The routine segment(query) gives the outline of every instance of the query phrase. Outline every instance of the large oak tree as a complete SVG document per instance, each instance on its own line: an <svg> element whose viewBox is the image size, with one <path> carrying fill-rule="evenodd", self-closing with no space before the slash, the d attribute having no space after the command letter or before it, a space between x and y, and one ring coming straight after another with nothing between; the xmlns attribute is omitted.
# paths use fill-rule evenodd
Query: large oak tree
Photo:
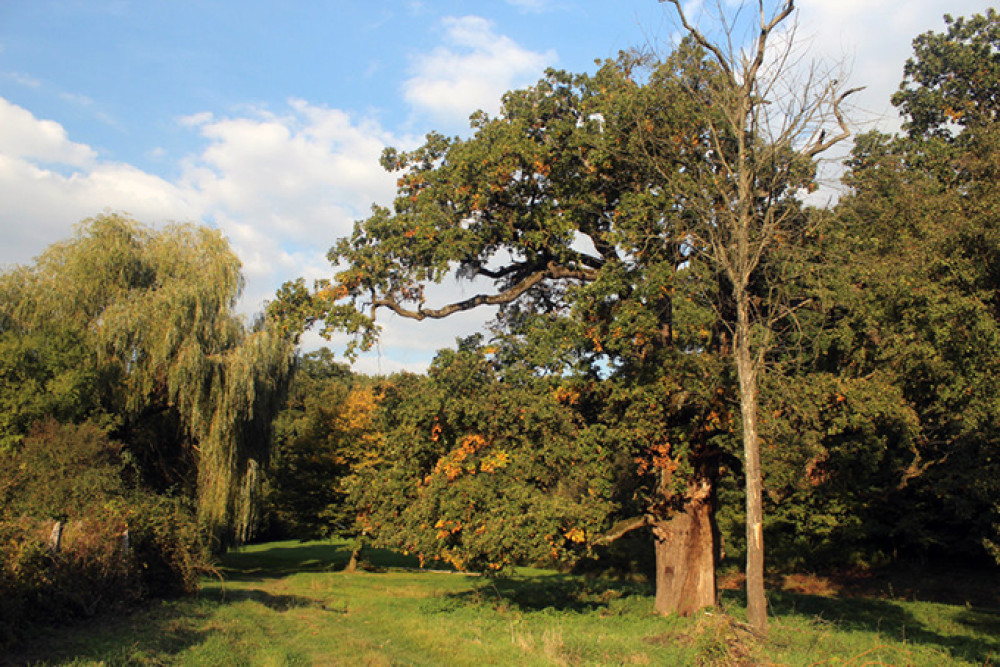
<svg viewBox="0 0 1000 667"><path fill-rule="evenodd" d="M470 140L450 139L433 133L417 151L386 151L382 165L401 174L393 209L378 207L329 252L331 261L345 268L316 291L328 326L352 330L365 344L378 334L373 315L382 308L419 322L486 305L498 306L501 326L525 312L570 315L592 358L651 391L648 399L676 417L697 400L687 385L713 368L716 395L728 391L716 360L732 359L742 408L739 423L744 436L749 502L751 622L764 630L759 447L756 431L757 386L771 325L788 312L763 266L775 265L782 248L803 239L797 192L812 185L813 157L847 135L838 106L844 95L833 82L819 82L796 97L775 99L775 87L787 73L779 66L766 69L769 39L794 8L784 1L772 17L760 6L760 25L747 54L725 52L680 16L689 37L661 63L625 54L590 76L550 72L536 87L507 94L499 117L476 114ZM715 602L714 569L718 544L713 522L715 482L722 452L716 434L734 429L732 414L715 410L713 428L690 428L688 437L670 438L669 429L645 433L657 481L642 514L609 527L605 539L650 525L657 541L657 611L687 613ZM425 286L454 274L484 288L480 295L441 305L428 303ZM285 290L288 313L302 305L301 288ZM710 405L701 391L698 405Z"/></svg>

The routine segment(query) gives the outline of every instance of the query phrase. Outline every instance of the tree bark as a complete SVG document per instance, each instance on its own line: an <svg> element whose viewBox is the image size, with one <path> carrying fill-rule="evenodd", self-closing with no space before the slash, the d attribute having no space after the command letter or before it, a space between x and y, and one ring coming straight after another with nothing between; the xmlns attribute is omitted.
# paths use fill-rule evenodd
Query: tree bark
<svg viewBox="0 0 1000 667"><path fill-rule="evenodd" d="M762 482L760 448L757 426L758 399L757 364L750 348L750 320L746 292L737 293L737 325L733 343L740 393L746 486L746 525L747 547L746 578L748 623L755 632L762 636L766 634L767 622L764 577L763 513L762 504Z"/></svg>
<svg viewBox="0 0 1000 667"><path fill-rule="evenodd" d="M717 601L716 574L715 570L718 550L718 531L715 525L714 479L702 478L694 482L685 505L669 519L654 523L656 567L656 592L654 608L656 613L664 615L674 613L687 617L706 607L714 606Z"/></svg>

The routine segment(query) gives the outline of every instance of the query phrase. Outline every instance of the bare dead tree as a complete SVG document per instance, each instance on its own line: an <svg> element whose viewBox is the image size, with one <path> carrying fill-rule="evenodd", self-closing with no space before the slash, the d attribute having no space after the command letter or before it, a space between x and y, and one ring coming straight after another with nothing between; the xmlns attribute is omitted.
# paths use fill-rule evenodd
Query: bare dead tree
<svg viewBox="0 0 1000 667"><path fill-rule="evenodd" d="M697 91L717 112L709 116L706 130L713 168L705 171L699 197L690 197L683 203L694 222L685 232L693 249L727 278L736 315L730 331L732 357L738 379L746 483L747 585L749 625L759 634L766 634L767 623L765 595L761 459L758 426L759 382L777 321L790 315L786 308L762 308L749 287L765 254L778 241L781 230L798 210L787 203L804 181L796 171L851 134L842 111L842 102L858 89L843 89L838 79L813 67L804 69L795 59L794 0L783 0L770 12L762 0L753 1L759 21L749 42L738 40L733 21L727 22L721 2L717 4L722 38L711 40L687 16L680 0L659 0L673 5L679 22L688 38L705 50L721 72L710 89ZM662 178L671 177L668 164L662 166Z"/></svg>

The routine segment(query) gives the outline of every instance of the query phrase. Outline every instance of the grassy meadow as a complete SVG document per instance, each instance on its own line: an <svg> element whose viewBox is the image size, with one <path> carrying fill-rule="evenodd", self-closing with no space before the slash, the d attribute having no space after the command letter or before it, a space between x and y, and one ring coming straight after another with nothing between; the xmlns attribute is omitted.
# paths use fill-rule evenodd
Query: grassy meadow
<svg viewBox="0 0 1000 667"><path fill-rule="evenodd" d="M350 555L346 544L335 542L279 542L252 546L227 556L219 566L219 577L205 579L200 596L153 603L128 615L104 616L73 626L43 631L19 654L0 659L3 664L140 665L738 665L923 665L1000 663L1000 611L964 604L945 604L908 600L770 591L771 631L766 643L755 640L740 624L743 600L738 590L724 590L721 609L686 619L653 616L651 590L645 585L526 569L509 579L495 581L465 574L414 570L412 561L388 552L372 552L370 570L351 573L342 571Z"/></svg>

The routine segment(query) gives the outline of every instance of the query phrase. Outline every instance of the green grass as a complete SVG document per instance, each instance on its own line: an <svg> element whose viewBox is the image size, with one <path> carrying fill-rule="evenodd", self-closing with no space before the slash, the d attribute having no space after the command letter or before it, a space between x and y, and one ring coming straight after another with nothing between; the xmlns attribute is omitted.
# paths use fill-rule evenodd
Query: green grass
<svg viewBox="0 0 1000 667"><path fill-rule="evenodd" d="M757 642L741 626L742 599L737 592L725 592L721 610L686 619L656 617L651 612L651 591L637 584L569 576L541 570L522 570L511 579L497 581L461 574L411 571L414 561L385 551L371 555L377 571L343 573L349 554L345 544L284 542L252 546L226 557L219 568L222 578L206 579L199 597L154 603L125 617L99 618L88 623L41 633L23 654L6 658L12 663L94 665L552 665L685 664L890 665L993 664L1000 662L1000 614L962 606L906 601L771 593L771 629L767 642Z"/></svg>

